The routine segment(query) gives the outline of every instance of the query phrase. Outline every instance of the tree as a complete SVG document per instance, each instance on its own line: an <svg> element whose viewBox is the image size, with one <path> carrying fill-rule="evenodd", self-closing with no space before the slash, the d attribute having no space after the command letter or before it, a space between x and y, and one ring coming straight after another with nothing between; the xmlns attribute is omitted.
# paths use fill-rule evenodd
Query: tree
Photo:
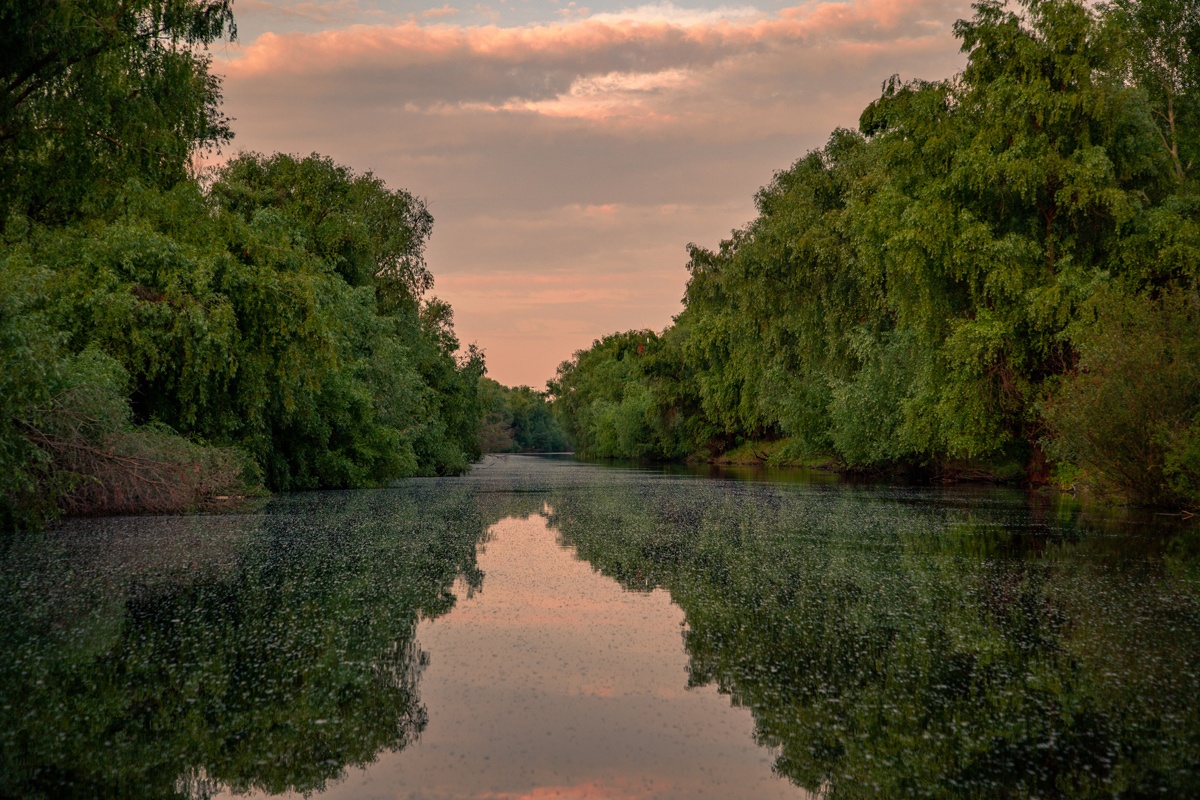
<svg viewBox="0 0 1200 800"><path fill-rule="evenodd" d="M0 195L4 200L0 225L15 211L49 223L71 220L104 201L131 176L165 188L185 178L195 149L227 142L232 134L219 109L219 79L210 73L205 47L225 36L235 36L231 0L9 0L0 5Z"/></svg>
<svg viewBox="0 0 1200 800"><path fill-rule="evenodd" d="M460 358L449 305L426 296L433 282L422 256L433 222L423 200L319 156L241 154L200 184L192 166L198 150L227 142L232 134L219 109L219 80L210 73L206 46L235 32L230 0L41 0L0 5L0 343L0 364L11 368L0 382L0 525L29 526L57 511L182 510L247 474L242 454L248 453L271 489L366 486L417 473L461 473L478 454L478 379L483 357L473 346ZM183 479L176 473L185 461L199 477ZM130 492L128 478L153 492Z"/></svg>
<svg viewBox="0 0 1200 800"><path fill-rule="evenodd" d="M1161 144L1170 157L1175 176L1182 184L1200 151L1200 64L1195 54L1200 50L1200 3L1195 0L1117 0L1112 5L1114 22L1119 25L1129 45L1128 75L1150 98Z"/></svg>
<svg viewBox="0 0 1200 800"><path fill-rule="evenodd" d="M836 130L825 147L804 155L757 194L758 217L710 250L690 245L685 309L639 361L629 358L628 345L643 333L616 334L600 341L561 368L554 403L583 451L671 454L671 439L688 455L707 458L746 440L786 440L787 452L836 458L848 469L914 469L944 474L1025 475L1034 482L1047 479L1045 397L1075 373L1091 327L1077 324L1102 289L1154 303L1160 295L1193 292L1200 277L1200 198L1186 181L1195 79L1196 2L1123 1L1111 8L1070 0L984 0L955 29L968 56L963 73L945 81L888 79L854 131ZM1121 364L1106 373L1094 356L1089 370L1119 376Z"/></svg>
<svg viewBox="0 0 1200 800"><path fill-rule="evenodd" d="M1200 294L1172 292L1153 299L1140 295L1125 295L1108 290L1098 294L1089 304L1089 314L1075 326L1074 337L1082 351L1078 370L1068 375L1047 402L1046 417L1051 433L1050 450L1063 462L1079 467L1081 481L1118 498L1137 503L1200 507Z"/></svg>
<svg viewBox="0 0 1200 800"><path fill-rule="evenodd" d="M647 330L613 334L595 341L591 349L578 351L573 358L560 364L555 379L548 383L548 391L567 436L578 452L591 456L625 458L669 458L678 454L669 411L649 383L650 377L646 369L661 345L661 338Z"/></svg>
<svg viewBox="0 0 1200 800"><path fill-rule="evenodd" d="M553 412L545 394L526 386L506 387L489 378L481 377L479 384L480 402L484 412L479 435L482 452L562 452L570 449L570 443Z"/></svg>

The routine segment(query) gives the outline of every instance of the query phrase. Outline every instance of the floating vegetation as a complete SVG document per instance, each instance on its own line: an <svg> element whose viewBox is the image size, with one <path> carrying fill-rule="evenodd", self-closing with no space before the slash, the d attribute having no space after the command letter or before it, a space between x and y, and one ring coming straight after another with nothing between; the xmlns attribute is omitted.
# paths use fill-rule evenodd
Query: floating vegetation
<svg viewBox="0 0 1200 800"><path fill-rule="evenodd" d="M754 716L755 735L783 779L828 797L1179 797L1200 795L1200 530L1159 518L1090 518L1075 504L991 488L954 489L733 480L604 467L556 458L489 458L464 478L416 480L387 490L291 495L253 515L75 520L49 532L10 539L0 557L0 797L202 797L221 791L321 793L347 772L417 741L428 721L419 686L428 659L415 638L417 623L449 612L459 592L485 587L475 554L497 520L540 513L575 555L632 592L665 589L685 614L686 686L713 685Z"/></svg>

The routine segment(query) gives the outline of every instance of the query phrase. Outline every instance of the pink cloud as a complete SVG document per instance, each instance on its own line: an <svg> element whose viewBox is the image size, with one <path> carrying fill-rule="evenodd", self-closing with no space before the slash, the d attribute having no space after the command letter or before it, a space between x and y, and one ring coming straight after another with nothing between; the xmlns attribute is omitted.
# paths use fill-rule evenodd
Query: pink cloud
<svg viewBox="0 0 1200 800"><path fill-rule="evenodd" d="M629 800L655 796L674 788L670 783L660 780L623 780L619 779L610 781L589 780L574 784L547 785L520 792L490 792L479 796L487 800L549 800L553 798L560 800L601 800L620 797Z"/></svg>
<svg viewBox="0 0 1200 800"><path fill-rule="evenodd" d="M458 15L460 10L446 4L441 7L433 8L422 11L418 16L422 19L439 19Z"/></svg>
<svg viewBox="0 0 1200 800"><path fill-rule="evenodd" d="M285 73L300 75L330 74L367 67L392 70L476 60L495 66L567 68L578 76L655 73L670 68L706 66L743 53L814 42L884 41L893 46L897 40L922 39L943 34L948 28L948 9L964 5L950 0L857 0L853 2L819 2L786 9L770 19L760 15L725 18L700 13L694 20L670 12L671 6L642 8L623 15L608 14L577 20L520 27L427 25L412 21L389 25L363 25L315 33L263 34L225 65L233 80ZM428 16L455 13L449 6L424 12Z"/></svg>
<svg viewBox="0 0 1200 800"><path fill-rule="evenodd" d="M215 65L225 76L226 109L235 120L236 146L266 151L321 152L427 198L437 223L427 256L438 281L436 293L454 305L460 339L485 347L494 378L539 386L573 350L617 329L663 327L678 310L686 277L684 244L693 241L710 246L753 216L753 192L810 148L821 146L835 127L852 125L891 73L934 79L952 76L964 62L951 28L955 19L970 15L970 0L814 0L770 15L747 7L714 13L658 4L623 12L517 27L409 21L308 33L264 34Z"/></svg>

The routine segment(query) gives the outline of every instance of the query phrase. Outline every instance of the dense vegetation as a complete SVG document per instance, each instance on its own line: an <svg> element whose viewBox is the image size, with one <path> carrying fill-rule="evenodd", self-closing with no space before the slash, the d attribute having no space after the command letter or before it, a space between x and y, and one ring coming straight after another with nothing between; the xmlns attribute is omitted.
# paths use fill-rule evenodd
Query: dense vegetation
<svg viewBox="0 0 1200 800"><path fill-rule="evenodd" d="M848 469L919 469L942 475L982 474L1086 482L1136 502L1200 505L1200 197L1194 173L1200 140L1200 8L1196 0L1123 0L1097 7L1074 0L1022 0L1016 8L988 0L955 27L969 60L962 74L940 82L887 80L881 96L862 113L858 130L835 130L827 144L778 174L757 196L758 217L712 251L692 245L684 310L661 336L645 331L609 336L562 365L551 387L557 410L580 450L597 456L714 457L747 441L774 442L776 458L831 457Z"/></svg>
<svg viewBox="0 0 1200 800"><path fill-rule="evenodd" d="M472 348L459 357L450 308L426 295L433 282L421 256L433 222L422 200L320 157L242 154L199 181L195 156L229 141L231 133L219 110L219 81L210 72L204 46L234 33L230 4L225 0L71 0L62 3L6 4L0 12L0 355L0 528L33 524L56 513L181 509L251 490L261 482L271 490L376 485L402 475L461 472L478 454L480 354Z"/></svg>
<svg viewBox="0 0 1200 800"><path fill-rule="evenodd" d="M480 377L479 399L484 415L480 436L480 446L483 452L494 453L517 452L566 452L572 448L544 393L536 391L527 386L507 387L487 377Z"/></svg>

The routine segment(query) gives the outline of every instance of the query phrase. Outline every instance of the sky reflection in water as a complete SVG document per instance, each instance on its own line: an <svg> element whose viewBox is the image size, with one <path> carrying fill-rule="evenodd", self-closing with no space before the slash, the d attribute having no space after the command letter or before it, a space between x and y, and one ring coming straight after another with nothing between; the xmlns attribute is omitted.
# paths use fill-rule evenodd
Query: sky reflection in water
<svg viewBox="0 0 1200 800"><path fill-rule="evenodd" d="M1189 796L1200 791L1200 683L1193 657L1200 651L1200 543L1195 526L1164 527L1161 519L1087 517L1074 504L1003 491L776 482L734 472L719 480L526 457L489 460L464 479L414 482L386 491L282 497L259 515L79 521L7 544L0 565L0 796L83 797L313 793L352 798L569 797L801 797L823 787L837 796Z"/></svg>
<svg viewBox="0 0 1200 800"><path fill-rule="evenodd" d="M751 714L733 706L711 686L689 690L681 629L683 614L665 591L631 592L595 572L557 544L542 515L507 517L494 526L478 564L485 574L483 588L446 615L419 625L416 641L430 657L420 681L420 696L430 719L418 742L400 753L387 755L327 792L330 798L566 798L803 797L807 794L771 773L772 753L754 745Z"/></svg>

